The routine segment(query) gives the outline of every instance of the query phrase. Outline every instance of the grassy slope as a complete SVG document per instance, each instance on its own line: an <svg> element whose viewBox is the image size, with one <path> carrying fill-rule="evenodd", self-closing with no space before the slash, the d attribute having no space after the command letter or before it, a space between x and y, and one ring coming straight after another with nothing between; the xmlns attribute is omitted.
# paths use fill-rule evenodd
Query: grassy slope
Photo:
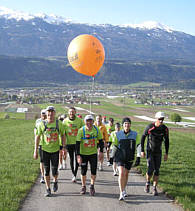
<svg viewBox="0 0 195 211"><path fill-rule="evenodd" d="M38 166L38 162L33 160L33 133L34 121L14 120L13 119L7 120L1 120L0 135L1 146L0 151L0 176L1 180L0 185L0 210L18 210L19 204L22 198L24 198L34 182L39 170Z"/></svg>

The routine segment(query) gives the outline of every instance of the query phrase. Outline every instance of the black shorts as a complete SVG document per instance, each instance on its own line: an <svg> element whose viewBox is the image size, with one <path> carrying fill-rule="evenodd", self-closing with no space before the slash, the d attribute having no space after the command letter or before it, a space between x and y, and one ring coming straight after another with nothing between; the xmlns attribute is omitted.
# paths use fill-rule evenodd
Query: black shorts
<svg viewBox="0 0 195 211"><path fill-rule="evenodd" d="M90 163L91 173L92 175L96 175L97 167L97 154L93 154L91 155L80 155L82 159L81 170L81 175L84 176L85 176L87 172L88 162Z"/></svg>
<svg viewBox="0 0 195 211"><path fill-rule="evenodd" d="M50 153L43 150L42 151L43 157L43 161L45 172L45 176L49 176L50 170L50 165L51 163L52 171L52 175L54 176L58 175L58 171L59 157L59 151Z"/></svg>
<svg viewBox="0 0 195 211"><path fill-rule="evenodd" d="M150 176L152 176L153 172L155 174L153 175L159 176L159 172L161 164L162 153L156 154L152 154L154 153L147 152L147 165L148 169L147 174Z"/></svg>
<svg viewBox="0 0 195 211"><path fill-rule="evenodd" d="M43 146L39 145L39 153L40 159L40 163L43 163L43 158L42 147Z"/></svg>
<svg viewBox="0 0 195 211"><path fill-rule="evenodd" d="M133 162L132 161L130 162L126 161L128 162L117 162L118 167L119 166L123 166L125 169L130 170L132 166Z"/></svg>

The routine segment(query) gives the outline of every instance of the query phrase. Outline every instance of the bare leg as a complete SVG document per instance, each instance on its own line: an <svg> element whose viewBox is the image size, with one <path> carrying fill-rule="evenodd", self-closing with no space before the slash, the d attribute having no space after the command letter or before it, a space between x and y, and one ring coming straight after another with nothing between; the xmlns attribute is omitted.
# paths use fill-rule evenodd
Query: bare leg
<svg viewBox="0 0 195 211"><path fill-rule="evenodd" d="M155 186L156 187L158 183L159 176L155 176L154 174L153 179L153 186Z"/></svg>
<svg viewBox="0 0 195 211"><path fill-rule="evenodd" d="M91 175L91 185L94 185L96 177L96 175Z"/></svg>
<svg viewBox="0 0 195 211"><path fill-rule="evenodd" d="M106 153L107 157L107 161L111 160L110 159L110 148L107 148Z"/></svg>
<svg viewBox="0 0 195 211"><path fill-rule="evenodd" d="M124 191L127 185L128 179L129 170L125 169L124 172Z"/></svg>
<svg viewBox="0 0 195 211"><path fill-rule="evenodd" d="M40 162L40 169L42 177L44 177L44 167L43 163Z"/></svg>
<svg viewBox="0 0 195 211"><path fill-rule="evenodd" d="M49 189L50 187L50 176L45 176L45 178L46 188Z"/></svg>
<svg viewBox="0 0 195 211"><path fill-rule="evenodd" d="M63 154L61 149L59 152L59 164L62 165L62 160Z"/></svg>
<svg viewBox="0 0 195 211"><path fill-rule="evenodd" d="M82 186L86 186L86 174L85 176L81 175L81 178Z"/></svg>
<svg viewBox="0 0 195 211"><path fill-rule="evenodd" d="M117 167L116 162L113 162L113 170L115 174L117 171Z"/></svg>
<svg viewBox="0 0 195 211"><path fill-rule="evenodd" d="M146 173L146 180L149 184L150 183L151 177L153 176L151 176Z"/></svg>
<svg viewBox="0 0 195 211"><path fill-rule="evenodd" d="M124 190L125 188L125 180L124 167L122 166L120 166L118 167L119 171L119 179L118 177L119 187L120 192L121 194Z"/></svg>

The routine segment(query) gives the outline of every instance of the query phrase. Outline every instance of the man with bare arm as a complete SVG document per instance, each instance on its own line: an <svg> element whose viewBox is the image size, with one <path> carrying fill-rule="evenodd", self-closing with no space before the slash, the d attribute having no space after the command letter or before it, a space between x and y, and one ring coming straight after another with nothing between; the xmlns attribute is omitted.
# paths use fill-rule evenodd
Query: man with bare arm
<svg viewBox="0 0 195 211"><path fill-rule="evenodd" d="M34 155L34 159L38 159L38 149L40 138L42 135L43 137L42 148L42 152L45 176L46 190L46 194L44 195L48 197L51 196L50 181L50 163L51 163L54 186L53 184L53 190L55 193L58 189L58 179L57 181L58 175L59 153L60 148L59 139L59 135L61 136L63 147L64 152L65 150L65 134L64 127L61 121L55 119L55 108L52 106L48 106L46 110L47 110L47 119L39 124L37 129L36 131L35 142Z"/></svg>

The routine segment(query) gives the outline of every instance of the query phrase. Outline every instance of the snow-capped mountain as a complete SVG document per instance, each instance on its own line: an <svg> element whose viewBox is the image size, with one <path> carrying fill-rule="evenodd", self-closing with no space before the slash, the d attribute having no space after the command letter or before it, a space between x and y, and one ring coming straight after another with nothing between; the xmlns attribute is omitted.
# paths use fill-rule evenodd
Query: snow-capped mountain
<svg viewBox="0 0 195 211"><path fill-rule="evenodd" d="M47 22L47 23L54 24L66 23L71 21L70 19L62 18L64 17L53 15L55 14L47 15L43 13L39 13L34 15L27 13L23 12L19 12L14 10L3 7L0 7L0 17L2 17L8 19L14 19L18 21L24 20L27 21L38 18L40 18Z"/></svg>
<svg viewBox="0 0 195 211"><path fill-rule="evenodd" d="M148 21L144 22L140 24L124 24L120 26L129 27L140 29L146 30L159 29L164 30L171 33L172 32L174 31L169 27L163 24L153 21Z"/></svg>
<svg viewBox="0 0 195 211"><path fill-rule="evenodd" d="M75 37L81 34L91 34L97 37L101 41L105 48L106 56L108 58L137 59L178 59L176 58L191 60L195 60L195 37L181 32L175 31L162 24L150 21L142 24L127 24L116 26L108 24L100 25L96 25L75 23L68 19L54 15L38 14L34 15L21 12L17 12L0 6L0 54L5 55L30 56L66 56L67 48L71 40Z"/></svg>

